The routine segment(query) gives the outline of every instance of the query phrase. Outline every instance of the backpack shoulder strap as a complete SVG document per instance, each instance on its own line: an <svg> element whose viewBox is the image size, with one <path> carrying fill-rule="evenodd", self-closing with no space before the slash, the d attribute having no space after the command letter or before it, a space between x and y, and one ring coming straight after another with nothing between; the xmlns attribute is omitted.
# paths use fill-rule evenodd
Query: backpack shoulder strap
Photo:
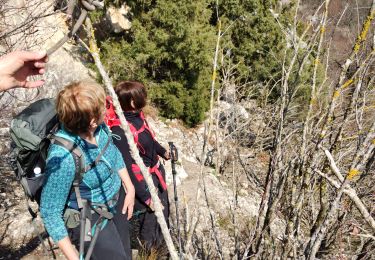
<svg viewBox="0 0 375 260"><path fill-rule="evenodd" d="M73 183L73 184L78 181L78 184L84 172L84 170L83 172L85 162L84 161L83 153L82 151L77 144L70 140L59 136L53 135L51 139L51 143L61 146L67 149L72 155L74 160L75 166L75 179Z"/></svg>
<svg viewBox="0 0 375 260"><path fill-rule="evenodd" d="M129 128L131 132L134 137L134 138L138 139L138 131L135 127L131 122L127 121ZM136 142L137 144L137 141Z"/></svg>
<svg viewBox="0 0 375 260"><path fill-rule="evenodd" d="M143 132L145 128L144 129L144 125L139 129L137 130L133 124L128 121L128 124L131 132L133 136L134 141L137 146L139 150L142 154L145 154L145 150L142 146L139 141L139 134Z"/></svg>
<svg viewBox="0 0 375 260"><path fill-rule="evenodd" d="M143 111L140 111L140 117L144 122L145 120L145 116Z"/></svg>
<svg viewBox="0 0 375 260"><path fill-rule="evenodd" d="M108 147L111 141L111 136L108 136L108 139L104 147L94 161L88 165L83 167L83 173L84 173L90 170L96 166L99 162L101 158L104 154Z"/></svg>
<svg viewBox="0 0 375 260"><path fill-rule="evenodd" d="M143 111L141 111L140 114L140 116L143 121L143 127L142 125L143 129L144 127L143 132L145 128L146 130L147 129L150 134L153 140L154 139L155 141L155 134L149 126L149 125L144 115Z"/></svg>
<svg viewBox="0 0 375 260"><path fill-rule="evenodd" d="M82 150L81 150L77 144L70 140L59 136L53 135L52 135L51 139L51 143L61 146L67 149L72 155L74 160L75 168L75 175L73 183L73 187L76 194L77 199L78 207L82 209L83 205L79 189L79 183L80 185L82 179L85 172L85 162Z"/></svg>

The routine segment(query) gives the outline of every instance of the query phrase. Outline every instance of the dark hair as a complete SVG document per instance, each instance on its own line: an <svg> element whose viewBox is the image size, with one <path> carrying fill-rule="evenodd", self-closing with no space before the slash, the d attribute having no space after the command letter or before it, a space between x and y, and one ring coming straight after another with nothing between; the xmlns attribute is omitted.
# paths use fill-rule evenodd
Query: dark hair
<svg viewBox="0 0 375 260"><path fill-rule="evenodd" d="M145 87L141 82L133 81L122 81L124 82L120 82L115 88L115 91L119 99L121 107L122 107L123 111L139 110L146 106L147 94ZM131 100L133 100L134 108L131 105Z"/></svg>

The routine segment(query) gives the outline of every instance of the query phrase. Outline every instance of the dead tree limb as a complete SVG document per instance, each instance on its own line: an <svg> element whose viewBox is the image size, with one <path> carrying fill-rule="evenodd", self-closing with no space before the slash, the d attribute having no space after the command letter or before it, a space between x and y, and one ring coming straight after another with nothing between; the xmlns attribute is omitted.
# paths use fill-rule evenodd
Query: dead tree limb
<svg viewBox="0 0 375 260"><path fill-rule="evenodd" d="M177 260L179 259L178 255L176 251L165 220L162 208L162 205L159 198L155 187L153 183L152 178L148 171L148 170L140 156L129 127L123 113L117 96L113 88L112 82L109 76L106 72L102 63L100 59L99 52L96 41L93 28L90 19L86 18L85 24L89 40L90 55L91 54L100 73L104 81L104 84L108 92L112 98L115 108L116 113L119 117L121 122L121 127L124 131L130 147L131 154L135 161L140 167L143 176L149 188L152 200L155 206L155 214L162 231L165 240L170 254L172 259Z"/></svg>
<svg viewBox="0 0 375 260"><path fill-rule="evenodd" d="M365 220L373 230L375 233L375 221L360 198L358 196L355 190L348 185L347 186L343 191L354 203L361 214ZM325 174L319 170L316 170L316 173L328 180L329 183L333 186L338 189L340 188L340 183L339 183L331 178L326 174ZM336 171L336 176L341 174L338 169L333 160L331 163L331 167L332 171Z"/></svg>

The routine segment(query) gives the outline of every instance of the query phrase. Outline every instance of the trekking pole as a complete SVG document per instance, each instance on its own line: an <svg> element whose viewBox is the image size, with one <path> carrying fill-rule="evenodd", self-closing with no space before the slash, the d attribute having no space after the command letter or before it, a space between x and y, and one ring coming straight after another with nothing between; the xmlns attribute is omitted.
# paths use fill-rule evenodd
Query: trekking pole
<svg viewBox="0 0 375 260"><path fill-rule="evenodd" d="M177 234L178 232L178 245L179 249L180 259L182 259L182 248L180 231L179 220L178 200L177 190L176 186L176 174L177 174L176 170L175 165L178 160L178 152L176 146L172 143L174 142L168 142L170 150L170 154L172 170L173 181L174 191L174 197L176 212Z"/></svg>
<svg viewBox="0 0 375 260"><path fill-rule="evenodd" d="M83 200L83 206L80 213L81 214L80 219L80 237L79 252L79 256L80 260L84 260L84 247L86 232L86 218L88 213L87 212L87 201L85 200Z"/></svg>
<svg viewBox="0 0 375 260"><path fill-rule="evenodd" d="M96 227L94 231L94 235L92 240L87 251L86 255L84 259L87 260L89 260L90 259L93 252L94 247L96 243L99 233L103 225L105 220L102 219L102 217L99 217L98 222L99 222Z"/></svg>

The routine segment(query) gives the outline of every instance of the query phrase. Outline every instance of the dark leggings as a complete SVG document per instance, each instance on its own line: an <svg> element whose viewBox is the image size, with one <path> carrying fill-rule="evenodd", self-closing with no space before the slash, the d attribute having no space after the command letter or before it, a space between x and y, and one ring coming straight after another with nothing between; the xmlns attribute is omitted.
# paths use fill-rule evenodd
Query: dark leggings
<svg viewBox="0 0 375 260"><path fill-rule="evenodd" d="M135 204L133 216L130 223L130 230L132 239L132 246L138 248L146 248L146 250L151 250L151 248L159 248L165 245L165 242L162 234L161 229L157 221L155 213L150 210L148 206L136 199ZM169 203L168 194L167 190L163 190L160 185L156 185L158 191L158 195L164 208L163 213L168 226L169 228ZM159 182L156 175L152 175L154 182L154 184L158 184ZM163 167L164 166L160 166L160 170L162 173L164 180L165 178L165 171ZM138 241L142 242L142 246L138 244Z"/></svg>
<svg viewBox="0 0 375 260"><path fill-rule="evenodd" d="M127 215L123 215L121 212L122 210L125 193L122 186L120 190L119 200L116 207L116 213L113 218L114 219L108 221L104 228L100 232L97 241L96 241L92 255L90 259L97 260L101 259L112 260L118 260L122 259L126 260L131 259L130 239L129 234L129 226L127 218ZM76 247L78 251L79 248L79 239L80 227L72 229L69 230L69 235L73 243ZM94 214L92 217L92 224L98 219L98 215ZM90 242L86 242L85 245L85 253L89 246Z"/></svg>

